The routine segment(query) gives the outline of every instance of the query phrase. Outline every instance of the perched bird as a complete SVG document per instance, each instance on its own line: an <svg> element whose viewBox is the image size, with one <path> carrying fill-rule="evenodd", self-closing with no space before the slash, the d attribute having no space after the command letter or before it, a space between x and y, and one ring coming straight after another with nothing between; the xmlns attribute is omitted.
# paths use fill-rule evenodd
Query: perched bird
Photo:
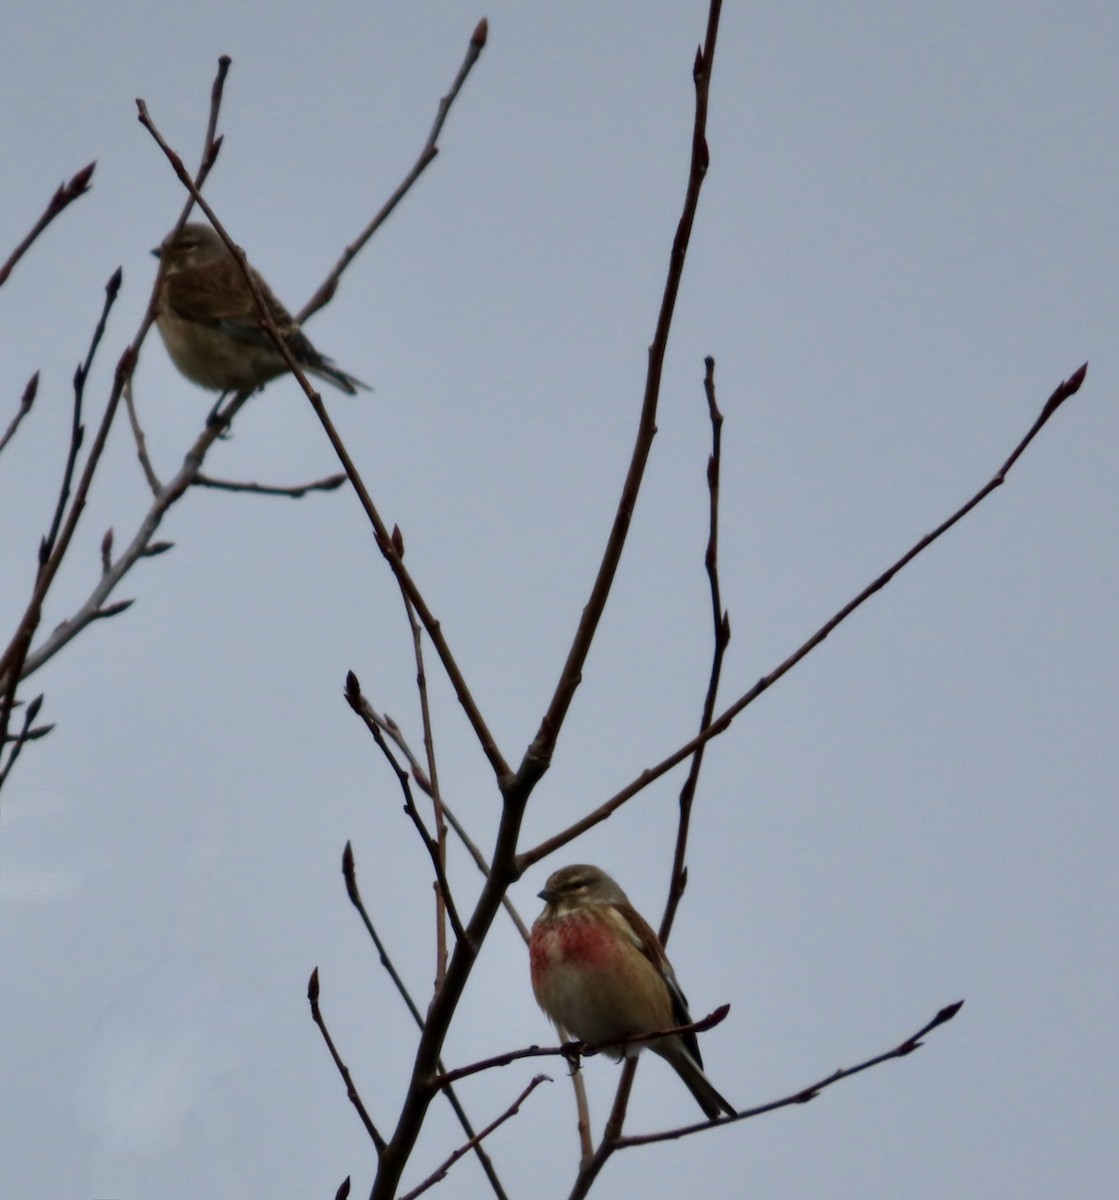
<svg viewBox="0 0 1119 1200"><path fill-rule="evenodd" d="M530 948L532 986L538 1003L560 1031L595 1046L608 1045L613 1039L656 1032L691 1023L687 1002L656 933L636 911L619 885L603 871L592 865L570 865L552 873L539 895L547 904L531 929ZM709 1119L736 1112L704 1075L697 1037L693 1032L617 1048L612 1057L632 1056L646 1045L672 1066L694 1096Z"/></svg>
<svg viewBox="0 0 1119 1200"><path fill-rule="evenodd" d="M152 251L162 261L163 275L159 291L156 322L170 356L181 373L194 382L212 390L252 390L288 370L277 347L262 326L253 296L239 265L218 234L208 225L190 222L167 245ZM258 273L251 272L272 317L300 367L350 394L368 386L334 366L332 361L319 353Z"/></svg>

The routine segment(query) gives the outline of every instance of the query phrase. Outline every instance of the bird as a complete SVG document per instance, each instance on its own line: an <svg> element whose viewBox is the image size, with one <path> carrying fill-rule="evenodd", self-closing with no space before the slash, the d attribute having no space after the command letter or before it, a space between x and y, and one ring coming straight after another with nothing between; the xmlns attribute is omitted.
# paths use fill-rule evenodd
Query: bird
<svg viewBox="0 0 1119 1200"><path fill-rule="evenodd" d="M553 872L539 894L546 906L532 926L529 945L532 986L538 1003L560 1032L592 1045L605 1047L614 1059L635 1055L646 1045L672 1065L710 1120L723 1114L736 1115L736 1111L705 1076L695 1031L610 1049L612 1040L656 1032L692 1023L685 998L658 936L634 908L617 882L597 866L576 863Z"/></svg>
<svg viewBox="0 0 1119 1200"><path fill-rule="evenodd" d="M214 229L202 223L188 223L171 239L151 252L162 262L155 322L172 361L185 377L206 388L222 392L252 390L289 370L281 354L263 326L251 290L236 259ZM297 363L306 371L353 395L369 386L336 367L330 359L320 354L260 275L249 268L269 312Z"/></svg>

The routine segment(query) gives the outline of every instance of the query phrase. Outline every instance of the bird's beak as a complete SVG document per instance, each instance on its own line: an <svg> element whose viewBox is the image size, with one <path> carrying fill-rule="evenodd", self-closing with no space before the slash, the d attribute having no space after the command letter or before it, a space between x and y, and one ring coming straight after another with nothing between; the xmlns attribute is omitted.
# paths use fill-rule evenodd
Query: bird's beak
<svg viewBox="0 0 1119 1200"><path fill-rule="evenodd" d="M536 894L548 904L555 900L556 896L555 892L547 888L545 888Z"/></svg>
<svg viewBox="0 0 1119 1200"><path fill-rule="evenodd" d="M161 257L161 247L155 247L150 251L151 255L157 258L157 259Z"/></svg>

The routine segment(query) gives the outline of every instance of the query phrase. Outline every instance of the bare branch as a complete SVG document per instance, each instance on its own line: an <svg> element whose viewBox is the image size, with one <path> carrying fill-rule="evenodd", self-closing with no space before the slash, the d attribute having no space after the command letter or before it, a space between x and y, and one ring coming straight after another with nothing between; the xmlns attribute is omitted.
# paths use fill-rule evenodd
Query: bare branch
<svg viewBox="0 0 1119 1200"><path fill-rule="evenodd" d="M445 905L448 918L458 940L462 941L466 935L460 920L436 841L429 834L412 796L409 775L399 764L376 722L366 718L359 681L353 671L347 673L347 683L345 697L352 710L361 718L395 774L404 796L404 810L412 821L432 862L439 888Z"/></svg>
<svg viewBox="0 0 1119 1200"><path fill-rule="evenodd" d="M41 693L29 702L23 715L23 722L20 731L14 736L4 735L0 742L0 751L6 743L10 746L6 763L0 767L0 787L2 787L23 747L28 742L39 739L50 733L54 727L53 723L43 726L33 727L33 723L39 713L45 696Z"/></svg>
<svg viewBox="0 0 1119 1200"><path fill-rule="evenodd" d="M74 377L74 397L70 444L55 510L49 532L40 545L40 564L45 563L53 549L64 514L79 450L84 436L84 428L81 417L85 383L95 355L104 333L108 315L118 295L122 279L122 270L118 267L106 285L102 310L92 335L85 360L76 369Z"/></svg>
<svg viewBox="0 0 1119 1200"><path fill-rule="evenodd" d="M705 557L712 611L713 639L712 663L700 723L700 731L710 724L715 707L724 656L730 640L729 616L722 606L718 567L718 530L722 424L723 418L716 401L714 378L715 360L709 355L705 360L704 386L712 432L712 447L707 469L709 500L709 530ZM703 760L706 743L702 743L692 757L688 774L679 796L679 818L669 894L659 932L662 945L667 944L676 912L687 884L686 852L691 813Z"/></svg>
<svg viewBox="0 0 1119 1200"><path fill-rule="evenodd" d="M424 789L431 799L436 832L434 840L435 856L438 870L445 879L447 828L440 791L422 642L423 630L406 592L402 589L401 594L412 637L413 651L416 668L416 684L420 705L425 755L427 764L426 778L428 786ZM435 987L440 987L445 976L447 959L446 924L447 908L443 884L436 887L436 960ZM395 551L402 559L404 554L404 541L399 527L393 527L392 538Z"/></svg>
<svg viewBox="0 0 1119 1200"><path fill-rule="evenodd" d="M18 682L35 668L31 663L40 657L29 655L31 641L40 623L43 603L73 537L117 409L125 375L132 368L133 352L129 346L118 361L112 390L65 521L52 544L50 554L41 560L31 597L12 638L0 658L0 741L5 737Z"/></svg>
<svg viewBox="0 0 1119 1200"><path fill-rule="evenodd" d="M335 473L322 479L300 485L284 486L221 480L200 474L193 480L193 485L218 490L273 496L300 498L312 492L335 491L347 481L345 473Z"/></svg>
<svg viewBox="0 0 1119 1200"><path fill-rule="evenodd" d="M358 912L377 950L381 962L421 1032L424 1028L424 1019L398 972L377 932L361 897L357 884L352 846L347 842L343 855L343 872L348 897ZM497 1200L508 1200L491 1160L485 1150L480 1145L474 1144L475 1153ZM475 1136L472 1124L452 1087L448 1084L443 1090L468 1139ZM443 1062L439 1059L436 1067L441 1074L446 1073Z"/></svg>
<svg viewBox="0 0 1119 1200"><path fill-rule="evenodd" d="M30 411L38 390L39 372L35 371L26 385L21 397L19 408L9 424L8 428L0 439L0 453L6 447L16 432L23 419Z"/></svg>
<svg viewBox="0 0 1119 1200"><path fill-rule="evenodd" d="M1087 368L1085 363L1054 390L1034 424L992 478L969 500L931 532L923 537L894 563L826 622L784 661L716 717L695 737L654 766L647 769L602 805L561 832L517 856L516 862L519 873L609 817L631 798L694 753L699 746L726 731L737 716L821 643L864 602L883 588L918 555L949 530L1005 481L1010 469L1064 401L1077 392L1084 380Z"/></svg>
<svg viewBox="0 0 1119 1200"><path fill-rule="evenodd" d="M708 26L706 58L701 52L695 71L697 111L688 193L673 249L657 332L650 354L650 364L636 442L621 501L598 574L555 694L536 736L515 776L510 776L444 643L438 626L416 600L412 583L377 523L378 545L413 601L497 777L504 801L487 878L466 927L467 938L455 944L444 981L433 997L414 1060L412 1076L392 1141L379 1162L370 1200L388 1200L394 1196L433 1097L430 1082L454 1013L476 959L477 951L492 924L506 890L519 873L520 861L516 852L525 806L533 787L547 769L558 733L576 686L613 579L653 437L661 369L699 187L708 157L703 130L719 3L713 0Z"/></svg>
<svg viewBox="0 0 1119 1200"><path fill-rule="evenodd" d="M313 1021L319 1029L330 1054L345 1084L348 1098L357 1112L378 1153L382 1153L387 1144L370 1117L354 1084L350 1072L338 1053L322 1016L319 1004L319 988L318 967L311 972L308 987L308 997Z"/></svg>
<svg viewBox="0 0 1119 1200"><path fill-rule="evenodd" d="M368 721L374 721L389 740L395 744L408 762L413 778L422 791L430 797L432 792L425 770L410 747L397 723L386 714L379 714L363 695L361 716ZM489 862L450 807L443 800L442 810L448 824L462 843L484 877L489 878ZM529 939L529 928L506 892L500 900L527 946Z"/></svg>
<svg viewBox="0 0 1119 1200"><path fill-rule="evenodd" d="M330 273L312 297L296 315L296 319L300 324L324 306L333 298L342 275L352 261L404 197L438 153L437 141L452 105L484 47L488 36L488 22L483 18L475 28L464 60L449 91L440 101L435 121L424 145L414 165L386 202L352 244L348 246Z"/></svg>
<svg viewBox="0 0 1119 1200"><path fill-rule="evenodd" d="M676 231L654 337L650 348L644 395L632 457L599 569L549 707L518 771L518 780L530 783L541 777L548 767L562 725L582 676L583 666L608 599L627 536L656 429L656 417L664 359L699 196L709 161L706 133L708 99L721 0L712 0L704 45L697 53L694 69L695 105L690 172L683 209Z"/></svg>
<svg viewBox="0 0 1119 1200"><path fill-rule="evenodd" d="M448 1157L441 1166L419 1185L404 1195L400 1200L412 1200L444 1178L451 1166L470 1150L477 1148L481 1141L519 1111L520 1107L534 1089L544 1082L551 1082L550 1076L536 1075L505 1112Z"/></svg>
<svg viewBox="0 0 1119 1200"><path fill-rule="evenodd" d="M89 163L75 174L68 183L61 184L30 231L12 252L6 262L0 266L0 288L4 285L17 263L40 235L59 214L75 200L89 190L90 181L96 165L95 161Z"/></svg>
<svg viewBox="0 0 1119 1200"><path fill-rule="evenodd" d="M273 341L287 368L303 388L343 467L374 530L377 545L420 618L432 641L464 711L501 785L512 779L512 772L499 750L434 616L396 551L389 531L370 495L318 392L313 388L280 332L254 278L243 250L232 239L183 166L182 161L164 139L154 124L142 99L137 99L139 119L163 151L183 184L203 211L238 263L256 305L261 325Z"/></svg>
<svg viewBox="0 0 1119 1200"><path fill-rule="evenodd" d="M145 434L140 422L134 399L131 376L126 382L123 398L137 450L137 456L146 479L153 496L158 497L164 486L156 474L148 452Z"/></svg>
<svg viewBox="0 0 1119 1200"><path fill-rule="evenodd" d="M872 1057L849 1068L842 1068L803 1089L771 1102L727 1116L677 1129L653 1134L626 1136L619 1139L615 1145L617 1149L674 1139L718 1125L729 1125L789 1106L806 1103L815 1098L820 1092L838 1082L890 1060L907 1056L924 1043L920 1040L933 1030L953 1019L964 1005L962 1000L943 1007L930 1022L892 1049Z"/></svg>
<svg viewBox="0 0 1119 1200"><path fill-rule="evenodd" d="M692 1032L703 1032L721 1023L730 1013L730 1004L723 1004L698 1021L655 1032L618 1038L607 1043L589 1044L576 1041L549 1047L534 1046L507 1052L468 1064L440 1074L432 1083L437 1087L446 1087L462 1078L507 1065L525 1058L562 1056L569 1061L595 1056L605 1051L612 1052L627 1045L647 1043Z"/></svg>
<svg viewBox="0 0 1119 1200"><path fill-rule="evenodd" d="M128 546L108 571L104 571L88 597L72 616L59 624L33 653L27 655L22 675L27 676L37 670L97 617L109 595L139 559L154 556L171 548L172 542L153 543L152 539L166 513L192 484L210 447L220 434L220 425L208 425L200 434L185 456L178 472L157 495ZM233 412L248 398L244 395L235 398ZM119 400L120 391L115 389L112 402Z"/></svg>

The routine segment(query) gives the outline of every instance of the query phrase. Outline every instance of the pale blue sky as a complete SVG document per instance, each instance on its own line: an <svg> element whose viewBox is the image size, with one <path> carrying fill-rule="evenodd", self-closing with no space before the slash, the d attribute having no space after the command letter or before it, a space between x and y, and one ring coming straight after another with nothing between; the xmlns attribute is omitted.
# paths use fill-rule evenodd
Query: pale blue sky
<svg viewBox="0 0 1119 1200"><path fill-rule="evenodd" d="M1119 435L1116 395L1119 13L1112 4L728 4L717 54L709 133L712 159L680 298L649 475L620 575L554 763L529 808L526 843L546 837L691 736L708 670L703 355L713 354L724 415L722 583L734 633L723 680L728 701L770 670L842 603L991 477L1059 381L1088 358L1089 378L996 494L749 710L708 755L691 844L691 884L669 950L697 1014L730 1001L731 1017L702 1041L711 1079L741 1107L766 1101L897 1042L948 1002L966 996L964 1012L914 1056L837 1087L807 1107L612 1160L600 1194L778 1197L1099 1197L1119 1174L1116 749ZM490 17L490 43L450 117L439 158L308 328L318 347L377 390L328 402L509 759L518 762L550 695L609 526L636 423L646 356L686 176L700 3L532 5L114 4L11 7L0 57L6 179L0 246L16 243L59 181L96 157L94 191L63 216L1 291L0 423L35 368L43 371L38 408L0 462L2 627L23 606L63 455L71 378L114 267L125 280L89 390L90 424L147 301L157 244L181 206L180 185L134 115L137 95L183 154L198 155L217 55L233 56L210 201L280 296L295 309L412 163L480 16ZM122 1200L330 1196L346 1174L366 1193L373 1154L306 1011L306 976L320 966L325 1014L375 1118L391 1129L413 1042L413 1030L346 900L337 864L352 838L363 889L402 970L422 998L433 974L427 862L377 752L341 698L346 669L418 738L411 655L397 594L351 494L293 502L207 493L188 496L162 530L177 546L126 580L132 611L88 631L36 679L56 732L23 755L0 807L0 1196ZM569 860L599 862L653 919L665 898L678 776L670 777L513 889L527 918L548 870ZM290 484L335 470L330 448L295 384L279 380L252 402L207 464L213 475ZM446 1050L452 1065L552 1036L529 991L523 945L505 922L486 946ZM577 1154L570 1088L557 1076L489 1146L512 1195L564 1196ZM103 529L130 537L146 498L124 423L120 423L44 627L76 608L95 578ZM211 400L181 378L151 337L135 385L157 469L172 473ZM493 782L445 684L432 668L444 789L484 845L496 825ZM640 1070L630 1123L641 1131L694 1119L692 1100L660 1061ZM462 1088L479 1125L501 1112L537 1069L521 1064ZM460 1141L458 1129L437 1105L408 1177L413 1185ZM598 1059L586 1071L599 1122L617 1072ZM459 1198L488 1194L469 1158L442 1188ZM452 878L469 898L478 876L456 852Z"/></svg>

